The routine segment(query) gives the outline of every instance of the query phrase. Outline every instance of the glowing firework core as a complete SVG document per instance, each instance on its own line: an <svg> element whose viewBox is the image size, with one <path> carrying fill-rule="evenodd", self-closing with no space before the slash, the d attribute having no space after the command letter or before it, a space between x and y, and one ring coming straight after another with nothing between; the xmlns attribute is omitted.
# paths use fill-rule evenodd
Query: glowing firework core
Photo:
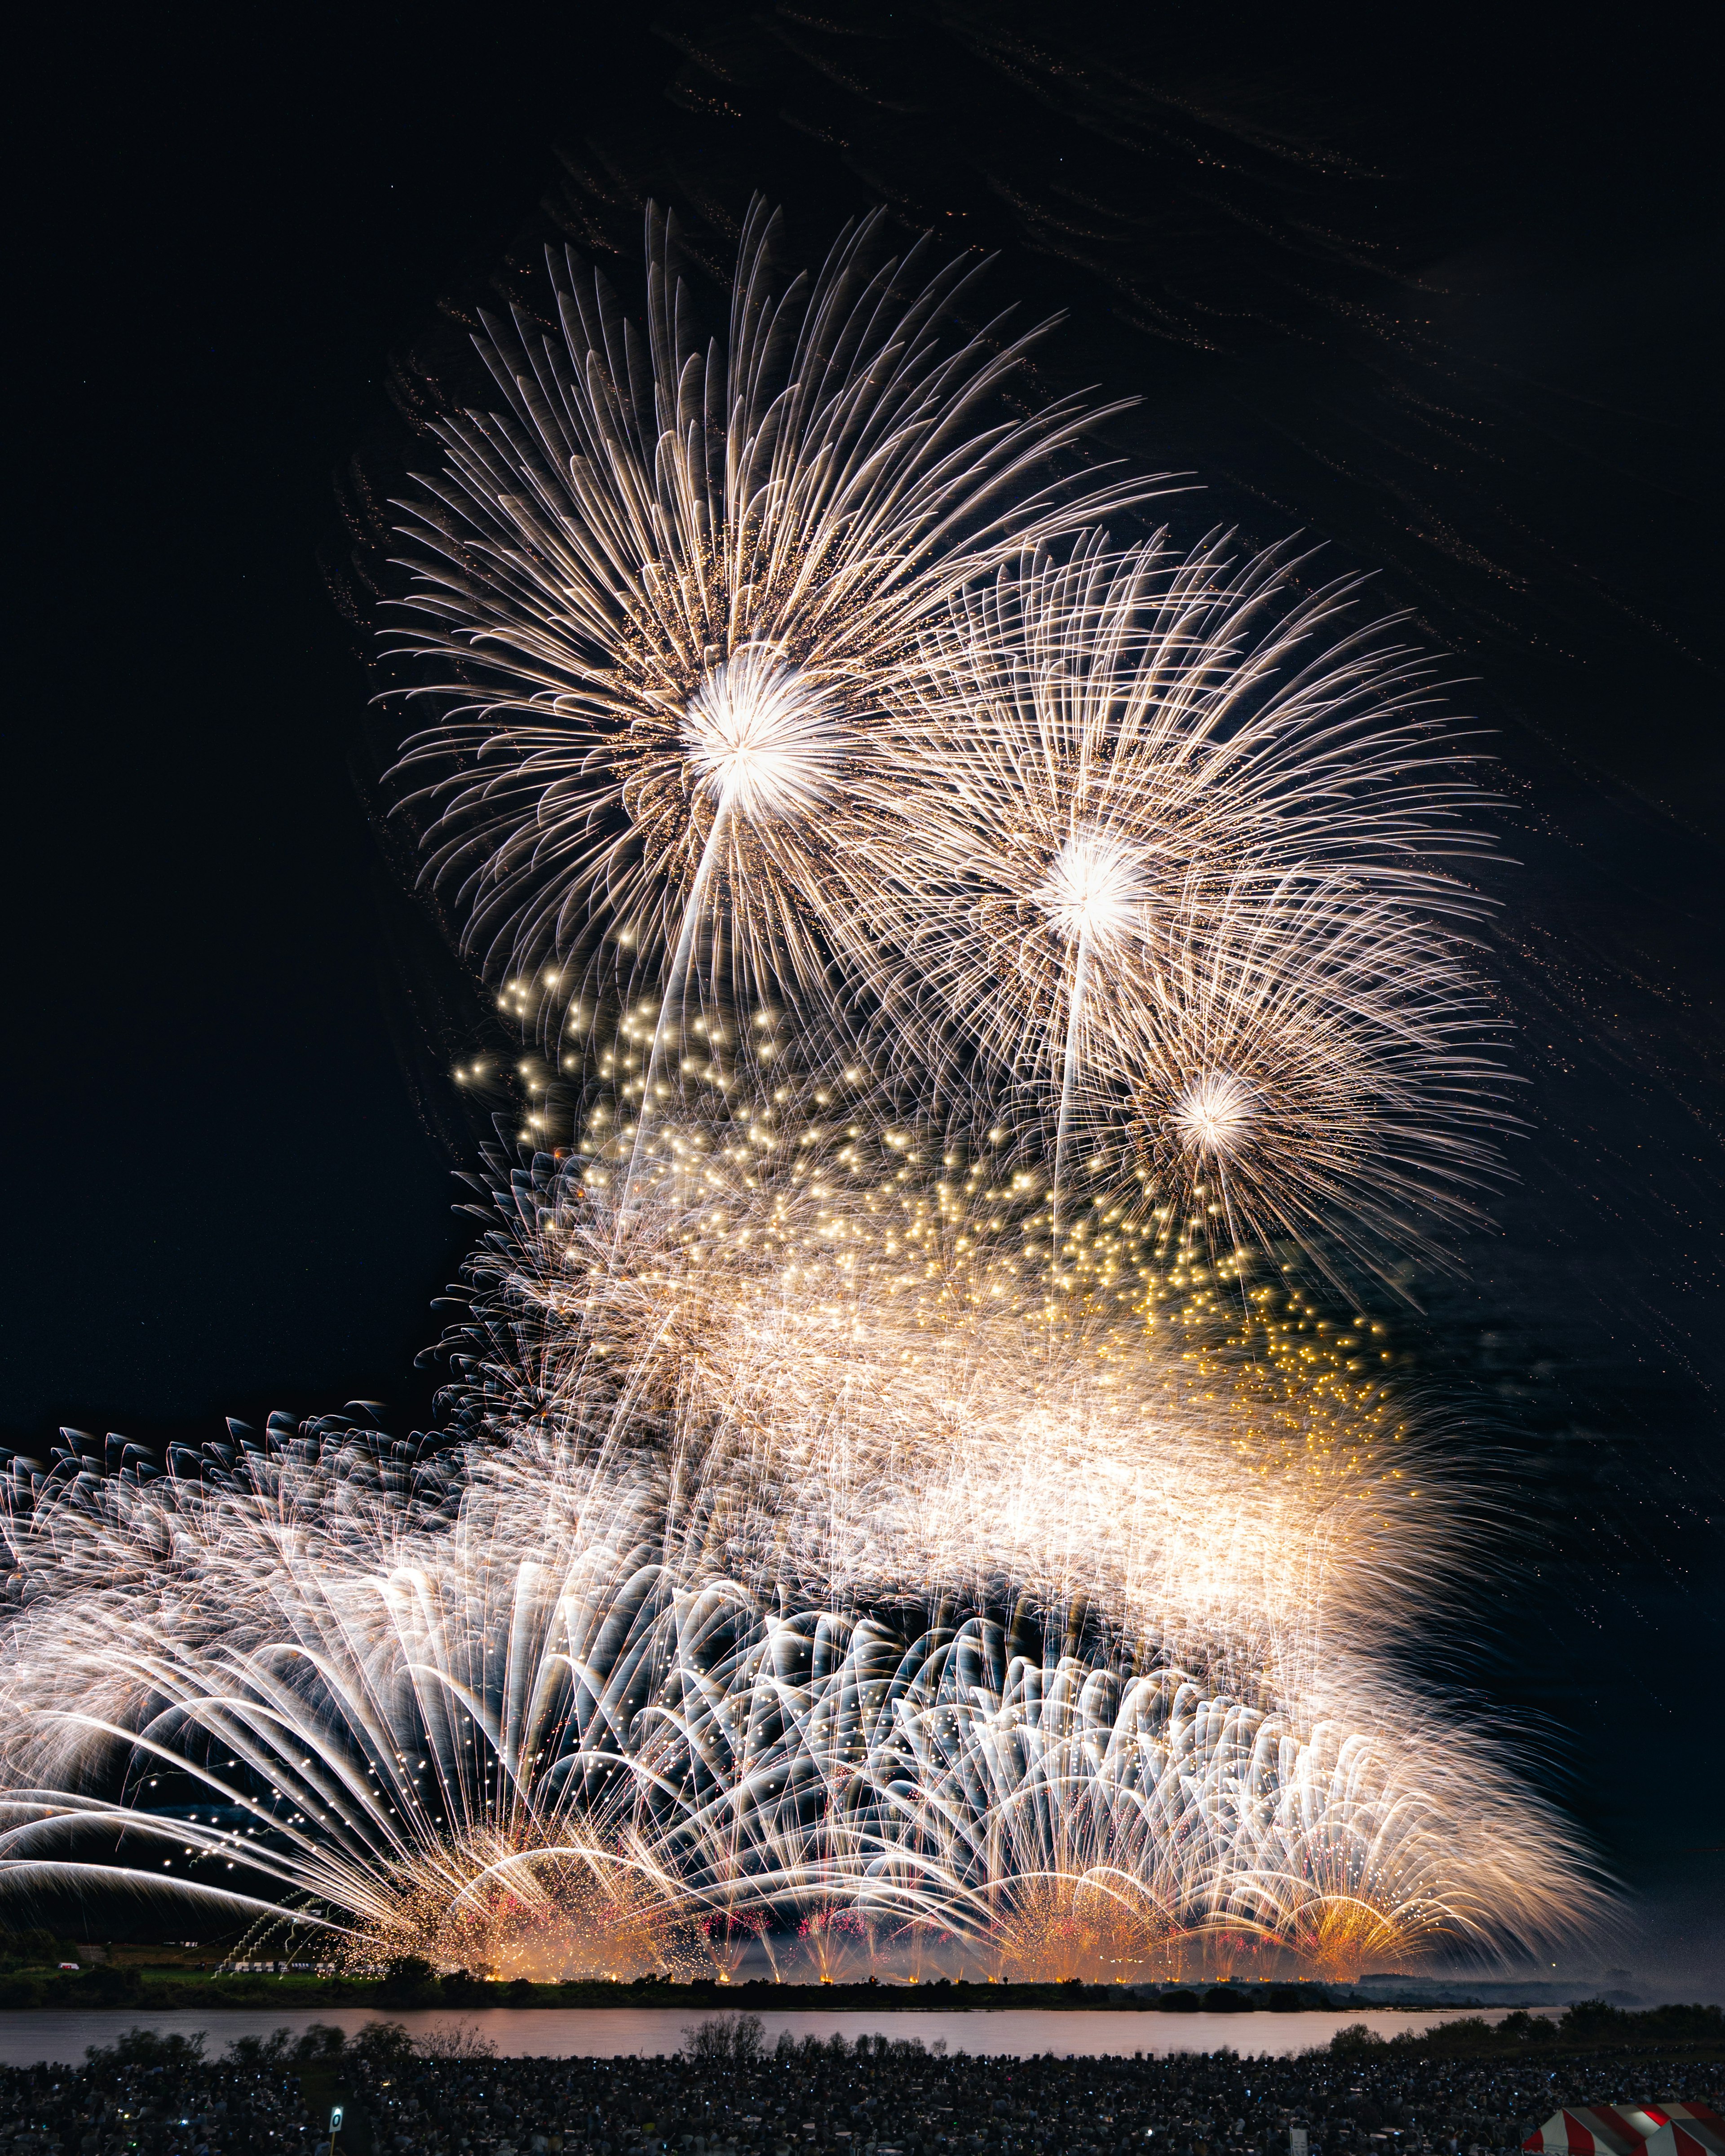
<svg viewBox="0 0 1725 2156"><path fill-rule="evenodd" d="M1226 1158L1240 1147L1255 1118L1251 1089L1243 1079L1224 1070L1207 1074L1190 1083L1174 1106L1173 1122L1182 1143L1189 1150Z"/></svg>
<svg viewBox="0 0 1725 2156"><path fill-rule="evenodd" d="M1093 947L1125 941L1138 930L1147 895L1132 850L1119 840L1104 834L1089 834L1070 837L1061 845L1042 885L1033 894L1068 942L1085 942Z"/></svg>
<svg viewBox="0 0 1725 2156"><path fill-rule="evenodd" d="M686 707L680 732L702 789L721 808L754 820L805 812L815 807L833 781L839 747L839 736L820 701L798 670L752 647L716 665L697 686Z"/></svg>

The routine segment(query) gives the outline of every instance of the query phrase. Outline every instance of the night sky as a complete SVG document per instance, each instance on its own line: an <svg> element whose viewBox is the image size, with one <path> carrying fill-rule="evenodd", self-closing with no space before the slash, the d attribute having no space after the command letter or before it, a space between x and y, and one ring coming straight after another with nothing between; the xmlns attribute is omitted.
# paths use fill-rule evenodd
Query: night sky
<svg viewBox="0 0 1725 2156"><path fill-rule="evenodd" d="M904 226L1000 251L991 295L1070 318L1045 352L1041 386L1141 396L1106 447L1204 485L1168 508L1179 536L1229 523L1257 544L1302 530L1451 658L1454 707L1490 729L1506 854L1496 942L1527 1096L1500 1225L1396 1323L1424 1404L1500 1495L1503 1530L1414 1656L1525 1727L1533 1761L1632 1892L1625 1931L1572 1966L1725 1997L1725 1594L1721 1591L1721 839L1717 179L1702 57L1671 29L1626 47L1448 33L1430 44L1216 17L1171 34L1147 8L646 5L599 18L483 13L444 36L416 10L293 35L157 16L103 50L45 49L23 74L31 151L13 200L18 563L5 871L9 885L6 1441L40 1451L60 1423L144 1440L371 1398L403 1429L430 1415L437 1295L466 1246L452 1175L477 1142L445 1074L481 1021L381 826L363 603L380 555L365 511L423 452L403 416L424 381L466 385L459 316L531 281L546 239L572 232L633 295L646 196L685 214L692 252L721 262L752 190L787 205L796 253L818 259L844 218L885 200Z"/></svg>

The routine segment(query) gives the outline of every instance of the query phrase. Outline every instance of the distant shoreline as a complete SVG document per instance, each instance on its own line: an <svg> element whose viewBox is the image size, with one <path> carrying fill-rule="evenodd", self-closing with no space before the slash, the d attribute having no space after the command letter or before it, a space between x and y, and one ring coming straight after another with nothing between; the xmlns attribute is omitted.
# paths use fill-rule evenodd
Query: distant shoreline
<svg viewBox="0 0 1725 2156"><path fill-rule="evenodd" d="M1370 2012L1434 2013L1523 2005L1537 2009L1568 2003L1557 1999L1363 1994L1353 1987L1266 1984L1169 1986L1067 1984L1015 1984L947 1981L927 1984L633 1983L540 1984L435 1978L412 1984L300 1974L225 1974L107 1960L79 1971L24 1971L0 1974L0 2010L131 2008L316 2008L598 2010L670 2007L706 2013L763 2009L907 2014L1014 2010L1229 2015Z"/></svg>

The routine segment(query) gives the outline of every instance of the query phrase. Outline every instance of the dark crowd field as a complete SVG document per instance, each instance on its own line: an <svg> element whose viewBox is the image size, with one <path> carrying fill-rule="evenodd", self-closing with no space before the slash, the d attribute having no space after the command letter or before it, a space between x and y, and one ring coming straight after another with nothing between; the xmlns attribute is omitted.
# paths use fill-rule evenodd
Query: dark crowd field
<svg viewBox="0 0 1725 2156"><path fill-rule="evenodd" d="M203 2040L136 2029L78 2067L0 2069L0 2144L26 2156L787 2156L797 2148L910 2156L962 2151L978 2156L1288 2156L1301 2128L1315 2156L1506 2156L1561 2106L1637 2100L1718 2102L1725 2023L1718 2007L1665 2008L1635 2015L1595 2003L1571 2010L1560 2023L1461 2021L1384 2041L1362 2027L1342 2031L1325 2051L1276 2060L1219 2054L1014 2059L975 2056L886 2035L763 2042L760 2021L745 2013L693 2024L675 2057L611 2059L500 2058L470 2027L413 2042L398 2024L374 2023L351 2044L333 2027L237 2040L219 2059L205 2056Z"/></svg>

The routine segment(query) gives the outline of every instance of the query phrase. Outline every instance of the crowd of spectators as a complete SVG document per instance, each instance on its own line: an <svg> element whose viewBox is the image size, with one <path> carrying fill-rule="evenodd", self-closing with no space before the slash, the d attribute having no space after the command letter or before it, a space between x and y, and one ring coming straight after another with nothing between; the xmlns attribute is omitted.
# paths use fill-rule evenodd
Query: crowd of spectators
<svg viewBox="0 0 1725 2156"><path fill-rule="evenodd" d="M206 2058L200 2041L134 2030L112 2047L90 2049L82 2068L43 2065L0 2069L0 2149L8 2147L18 2156L157 2156L157 2152L206 2150L212 2156L301 2156L314 2141L302 2087L301 2064L285 2046L241 2042L220 2060Z"/></svg>
<svg viewBox="0 0 1725 2156"><path fill-rule="evenodd" d="M501 2057L470 2028L415 2043L395 2024L374 2024L350 2046L336 2029L242 2040L218 2060L205 2057L201 2041L137 2030L78 2068L0 2069L0 2145L21 2156L644 2156L655 2148L691 2156L785 2156L793 2149L910 2156L1290 2156L1301 2131L1312 2156L1500 2156L1560 2107L1641 2098L1715 2102L1720 2068L1620 2051L1501 2061L1424 2056L1414 2048L1340 2041L1328 2050L1276 2060L1233 2055L986 2057L886 2035L764 2042L752 2016L700 2024L675 2058ZM345 2098L343 2125L330 2150L328 2100Z"/></svg>

